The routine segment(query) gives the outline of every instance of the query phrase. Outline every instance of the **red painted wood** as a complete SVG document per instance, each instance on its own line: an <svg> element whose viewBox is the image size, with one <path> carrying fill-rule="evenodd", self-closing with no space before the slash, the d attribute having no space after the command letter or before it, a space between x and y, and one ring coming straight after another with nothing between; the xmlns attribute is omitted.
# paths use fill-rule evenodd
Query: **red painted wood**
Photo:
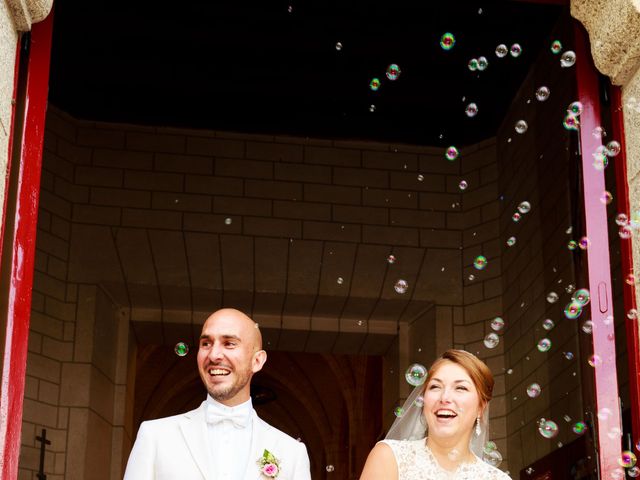
<svg viewBox="0 0 640 480"><path fill-rule="evenodd" d="M624 213L631 217L631 211L627 172L626 146L624 128L622 104L622 93L619 87L612 87L611 110L612 129L610 138L617 140L621 146L621 152L613 161L615 169L618 212ZM625 319L628 363L629 373L629 386L632 427L632 439L640 439L640 337L638 319ZM632 244L631 240L620 239L620 248L622 272L624 279L629 274L634 274L632 254ZM630 284L625 281L623 285L623 295L625 312L637 308L635 283Z"/></svg>
<svg viewBox="0 0 640 480"><path fill-rule="evenodd" d="M14 128L22 130L21 154L17 173L12 171L18 178L14 231L7 232L7 248L11 248L10 280L7 311L1 313L6 315L6 329L2 375L0 387L0 480L15 480L18 476L18 466L25 380L31 299L33 277L41 167L48 88L53 14L43 21L32 26L31 45L27 69L24 122Z"/></svg>
<svg viewBox="0 0 640 480"><path fill-rule="evenodd" d="M620 469L617 462L621 455L621 419L620 415L616 363L615 336L609 253L608 226L606 205L601 202L601 196L606 189L604 171L596 170L593 165L593 154L602 143L600 138L593 135L593 130L601 124L601 112L599 98L599 86L597 72L591 61L587 36L582 27L576 24L575 31L576 72L578 99L583 105L583 111L580 117L580 127L579 134L582 156L583 183L586 230L590 245L587 251L589 284L591 295L591 312L593 324L592 338L594 354L600 358L594 369L597 416L597 436L600 471L600 478L607 479L613 478Z"/></svg>

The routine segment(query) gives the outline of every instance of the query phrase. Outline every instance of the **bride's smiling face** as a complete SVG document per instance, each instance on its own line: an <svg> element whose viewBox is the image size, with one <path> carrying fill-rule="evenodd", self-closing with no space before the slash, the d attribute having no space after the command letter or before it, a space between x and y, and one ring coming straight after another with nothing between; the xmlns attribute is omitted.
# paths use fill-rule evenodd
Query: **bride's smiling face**
<svg viewBox="0 0 640 480"><path fill-rule="evenodd" d="M428 427L428 437L447 439L456 441L466 435L471 435L475 420L482 411L479 394L469 375L465 369L459 365L450 361L445 361L428 380L423 397L424 401L423 411Z"/></svg>

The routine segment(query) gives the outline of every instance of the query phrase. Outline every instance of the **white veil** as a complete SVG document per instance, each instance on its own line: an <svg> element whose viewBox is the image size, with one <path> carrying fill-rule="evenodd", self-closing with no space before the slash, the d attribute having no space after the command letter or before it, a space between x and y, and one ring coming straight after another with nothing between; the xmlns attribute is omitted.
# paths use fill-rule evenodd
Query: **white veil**
<svg viewBox="0 0 640 480"><path fill-rule="evenodd" d="M421 393L424 388L424 384L415 388L405 402L402 408L402 414L397 417L384 439L401 440L418 440L426 437L428 435L426 422L422 413L422 409L423 403ZM480 420L481 434L477 435L473 431L472 433L469 446L471 451L482 460L485 443L488 439L489 413L489 405L487 404Z"/></svg>

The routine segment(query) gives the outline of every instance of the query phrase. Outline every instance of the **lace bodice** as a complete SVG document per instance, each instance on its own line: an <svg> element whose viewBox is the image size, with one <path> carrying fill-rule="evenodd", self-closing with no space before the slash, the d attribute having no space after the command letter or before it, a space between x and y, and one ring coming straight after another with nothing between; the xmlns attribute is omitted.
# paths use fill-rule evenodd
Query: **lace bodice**
<svg viewBox="0 0 640 480"><path fill-rule="evenodd" d="M397 463L399 480L511 480L507 474L476 457L476 461L472 463L464 463L459 465L456 471L448 471L439 466L433 454L427 446L424 439L418 440L383 440L383 442L391 447Z"/></svg>

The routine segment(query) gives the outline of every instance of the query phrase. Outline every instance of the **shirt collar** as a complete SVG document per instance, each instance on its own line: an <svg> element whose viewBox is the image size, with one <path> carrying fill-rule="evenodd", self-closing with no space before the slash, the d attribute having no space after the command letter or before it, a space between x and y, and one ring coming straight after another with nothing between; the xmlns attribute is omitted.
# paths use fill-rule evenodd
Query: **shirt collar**
<svg viewBox="0 0 640 480"><path fill-rule="evenodd" d="M245 402L236 406L231 407L223 404L219 402L214 399L208 394L206 400L210 408L222 414L244 414L249 415L252 410L252 402L251 397Z"/></svg>

